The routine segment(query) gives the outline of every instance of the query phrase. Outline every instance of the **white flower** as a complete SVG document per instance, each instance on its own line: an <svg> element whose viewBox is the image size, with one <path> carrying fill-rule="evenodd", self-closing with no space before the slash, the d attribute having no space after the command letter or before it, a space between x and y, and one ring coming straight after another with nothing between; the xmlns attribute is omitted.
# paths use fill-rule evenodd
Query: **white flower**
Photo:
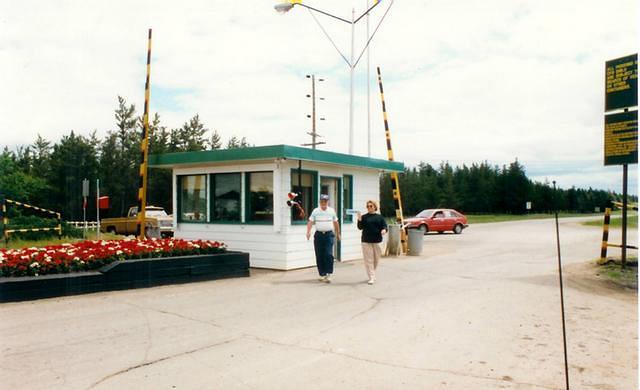
<svg viewBox="0 0 640 390"><path fill-rule="evenodd" d="M32 268L36 268L40 267L40 264L36 262L34 262L30 264L31 269Z"/></svg>
<svg viewBox="0 0 640 390"><path fill-rule="evenodd" d="M116 255L120 255L124 253L123 252L122 250L117 250L116 253Z"/></svg>

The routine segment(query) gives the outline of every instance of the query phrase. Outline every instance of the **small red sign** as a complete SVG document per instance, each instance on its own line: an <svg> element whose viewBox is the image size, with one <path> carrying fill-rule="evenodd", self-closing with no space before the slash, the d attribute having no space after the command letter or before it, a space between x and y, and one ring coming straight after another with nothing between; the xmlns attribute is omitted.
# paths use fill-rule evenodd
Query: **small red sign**
<svg viewBox="0 0 640 390"><path fill-rule="evenodd" d="M98 204L99 202L99 208L102 209L108 209L109 207L109 196L100 196L99 199Z"/></svg>

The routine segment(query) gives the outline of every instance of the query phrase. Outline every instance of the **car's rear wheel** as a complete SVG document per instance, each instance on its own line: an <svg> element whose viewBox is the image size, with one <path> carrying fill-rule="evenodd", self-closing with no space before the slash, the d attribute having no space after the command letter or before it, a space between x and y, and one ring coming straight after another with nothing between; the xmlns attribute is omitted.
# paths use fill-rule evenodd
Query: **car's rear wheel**
<svg viewBox="0 0 640 390"><path fill-rule="evenodd" d="M426 234L428 232L428 228L426 224L422 224L416 229L418 230L424 234Z"/></svg>
<svg viewBox="0 0 640 390"><path fill-rule="evenodd" d="M116 234L117 232L116 233L116 228L113 226L108 226L110 227L107 227L106 231L108 232L106 233Z"/></svg>
<svg viewBox="0 0 640 390"><path fill-rule="evenodd" d="M454 227L453 232L456 234L461 234L462 230L463 230L463 226L460 224L456 224Z"/></svg>

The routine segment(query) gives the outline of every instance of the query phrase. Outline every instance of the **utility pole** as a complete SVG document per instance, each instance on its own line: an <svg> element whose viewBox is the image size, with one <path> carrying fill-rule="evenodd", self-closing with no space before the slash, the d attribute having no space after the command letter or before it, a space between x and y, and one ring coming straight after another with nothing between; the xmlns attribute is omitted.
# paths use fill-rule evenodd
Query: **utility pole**
<svg viewBox="0 0 640 390"><path fill-rule="evenodd" d="M366 53L366 57L367 61L366 72L367 96L367 157L371 157L371 138L370 103L370 49L367 44ZM366 32L367 40L369 40L369 13L367 13L366 20ZM369 0L366 0L366 9L369 9Z"/></svg>
<svg viewBox="0 0 640 390"><path fill-rule="evenodd" d="M355 31L355 10L356 9L352 8L351 31L351 44L350 67L350 95L349 118L349 154L353 156L354 130L354 70L355 66L354 57Z"/></svg>
<svg viewBox="0 0 640 390"><path fill-rule="evenodd" d="M311 135L312 139L311 143L302 144L302 146L312 146L312 149L316 149L316 145L324 144L327 142L321 141L317 141L317 137L322 137L317 134L316 117L316 103L315 80L315 75L307 75L306 77L311 79L312 86L311 90L311 94L305 95L309 98L311 98L312 106L312 110L311 114L307 114L307 117L311 119L312 125L312 131L306 133ZM319 78L318 81L322 82L325 79ZM325 118L321 116L320 120L325 120ZM320 100L325 100L321 96Z"/></svg>

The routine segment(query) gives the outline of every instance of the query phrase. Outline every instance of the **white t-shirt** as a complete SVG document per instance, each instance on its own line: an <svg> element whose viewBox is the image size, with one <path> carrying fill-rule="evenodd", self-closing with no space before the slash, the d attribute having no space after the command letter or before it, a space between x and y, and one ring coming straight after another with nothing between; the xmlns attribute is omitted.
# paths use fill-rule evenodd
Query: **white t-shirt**
<svg viewBox="0 0 640 390"><path fill-rule="evenodd" d="M333 222L338 220L335 210L331 207L327 207L326 210L323 210L319 207L314 209L309 217L309 221L314 222L317 231L325 232L334 230Z"/></svg>

